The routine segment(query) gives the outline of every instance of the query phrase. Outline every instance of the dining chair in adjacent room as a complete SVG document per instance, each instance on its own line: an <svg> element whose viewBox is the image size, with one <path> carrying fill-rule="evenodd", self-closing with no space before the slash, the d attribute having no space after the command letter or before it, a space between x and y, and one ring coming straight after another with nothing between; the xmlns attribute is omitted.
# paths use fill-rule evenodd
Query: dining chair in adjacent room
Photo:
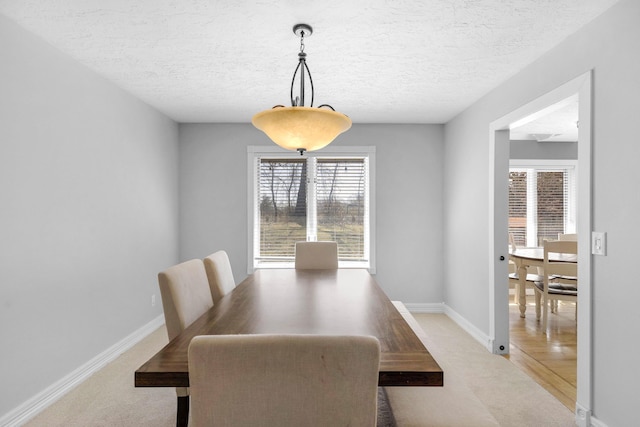
<svg viewBox="0 0 640 427"><path fill-rule="evenodd" d="M193 259L171 267L158 274L158 278L164 312L165 322L169 340L173 339L205 312L213 306L213 302L203 261L199 259ZM189 406L189 388L176 388L177 400L177 409L176 426L186 426L188 422Z"/></svg>
<svg viewBox="0 0 640 427"><path fill-rule="evenodd" d="M525 288L520 290L520 282L516 264L513 261L509 260L508 270L509 286L514 288L514 303L519 303L519 292L526 292L527 285L534 286L535 281L542 281L543 277L537 273L538 269L535 269L536 273L530 273L528 269L525 280ZM509 252L511 253L515 252L517 248L513 234L509 232Z"/></svg>
<svg viewBox="0 0 640 427"><path fill-rule="evenodd" d="M208 256L203 260L213 301L217 303L221 298L234 289L236 285L228 255L223 249Z"/></svg>
<svg viewBox="0 0 640 427"><path fill-rule="evenodd" d="M556 254L556 256L569 255L577 256L577 241L554 241L544 240L544 247L543 274L543 280L535 282L536 317L540 319L540 313L542 310L542 328L545 334L547 331L549 309L555 312L553 303L559 300L574 302L577 304L578 284L577 273L577 262L555 261L550 258L549 254Z"/></svg>
<svg viewBox="0 0 640 427"><path fill-rule="evenodd" d="M558 237L557 240L564 241L577 241L579 236L575 233L558 233ZM554 312L556 308L557 310L557 305L558 301L556 300L552 300L551 311Z"/></svg>
<svg viewBox="0 0 640 427"><path fill-rule="evenodd" d="M295 243L295 269L338 269L338 251L337 242L331 241L315 241L313 242L304 241Z"/></svg>
<svg viewBox="0 0 640 427"><path fill-rule="evenodd" d="M558 240L565 241L577 241L578 239L578 237L576 233L559 233L558 236Z"/></svg>
<svg viewBox="0 0 640 427"><path fill-rule="evenodd" d="M188 352L191 399L191 420L193 427L210 426L252 426L257 425L287 427L344 426L375 426L377 418L377 392L379 372L380 344L376 337L369 336L321 335L233 335L197 336L191 341Z"/></svg>

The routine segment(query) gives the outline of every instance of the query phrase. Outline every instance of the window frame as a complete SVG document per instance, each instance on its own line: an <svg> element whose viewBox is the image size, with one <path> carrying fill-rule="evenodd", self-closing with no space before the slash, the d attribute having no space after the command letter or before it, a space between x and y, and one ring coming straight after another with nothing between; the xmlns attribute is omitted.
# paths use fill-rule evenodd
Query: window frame
<svg viewBox="0 0 640 427"><path fill-rule="evenodd" d="M569 195L567 197L567 211L564 220L564 225L565 233L576 233L577 219L577 191L578 161L574 159L509 159L509 172L516 170L526 171L533 170L537 172L567 170ZM538 246L537 242L537 218L527 208L527 227L526 246L531 247ZM535 196L535 192L527 191L527 207L538 204ZM531 182L527 179L527 187L535 184L535 181ZM527 177L531 174L527 173Z"/></svg>
<svg viewBox="0 0 640 427"><path fill-rule="evenodd" d="M288 159L301 159L300 153L290 151L274 146L247 146L247 254L247 273L251 274L258 268L294 268L294 262L268 263L257 265L255 261L254 232L257 199L256 194L258 182L257 162L259 158ZM335 146L316 151L304 153L304 159L313 157L320 158L368 158L369 228L368 226L369 262L361 262L339 261L339 268L366 268L373 275L376 271L376 222L375 215L376 211L375 178L375 163L376 146Z"/></svg>

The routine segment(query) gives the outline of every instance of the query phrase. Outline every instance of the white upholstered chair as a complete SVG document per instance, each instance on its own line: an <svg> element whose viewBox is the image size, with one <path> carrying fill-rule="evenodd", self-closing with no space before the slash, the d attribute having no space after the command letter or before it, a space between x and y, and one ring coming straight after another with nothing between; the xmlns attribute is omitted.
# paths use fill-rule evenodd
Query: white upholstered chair
<svg viewBox="0 0 640 427"><path fill-rule="evenodd" d="M295 269L338 269L338 251L337 242L329 241L322 241L308 242L296 242L295 247Z"/></svg>
<svg viewBox="0 0 640 427"><path fill-rule="evenodd" d="M577 255L577 241L554 241L544 240L543 280L535 282L536 316L539 320L541 308L542 310L542 329L546 334L548 321L548 313L550 309L554 311L554 303L560 300L577 302L578 285L577 280L577 263L571 262L561 262L550 260L549 254L558 254Z"/></svg>
<svg viewBox="0 0 640 427"><path fill-rule="evenodd" d="M224 250L220 250L206 257L203 261L208 279L210 290L214 303L216 303L225 295L234 289L236 285L228 256Z"/></svg>
<svg viewBox="0 0 640 427"><path fill-rule="evenodd" d="M377 393L380 347L378 340L370 336L276 335L219 335L194 337L189 347L189 376L191 395L191 422L193 427L212 426L306 426L375 426L377 418Z"/></svg>
<svg viewBox="0 0 640 427"><path fill-rule="evenodd" d="M164 312L165 322L169 340L173 339L201 315L213 306L213 302L203 261L199 259L193 259L168 268L158 274L158 278ZM189 405L189 388L176 388L177 400L177 426L186 426L188 421Z"/></svg>

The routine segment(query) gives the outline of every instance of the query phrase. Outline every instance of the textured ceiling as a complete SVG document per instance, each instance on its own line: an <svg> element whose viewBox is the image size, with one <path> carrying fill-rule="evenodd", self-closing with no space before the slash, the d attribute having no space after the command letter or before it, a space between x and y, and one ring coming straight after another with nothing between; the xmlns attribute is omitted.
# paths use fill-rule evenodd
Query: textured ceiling
<svg viewBox="0 0 640 427"><path fill-rule="evenodd" d="M613 0L304 0L137 0L0 0L0 12L56 47L179 122L249 122L253 114L277 104L288 104L291 78L296 65L300 40L291 32L294 24L304 22L314 27L313 35L305 39L307 58L316 89L316 104L329 103L358 123L444 123L617 2Z"/></svg>
<svg viewBox="0 0 640 427"><path fill-rule="evenodd" d="M532 121L517 127L510 129L510 138L513 140L534 140L540 142L550 142L557 141L574 142L578 141L578 111L579 103L576 95L575 99L568 99L548 108Z"/></svg>

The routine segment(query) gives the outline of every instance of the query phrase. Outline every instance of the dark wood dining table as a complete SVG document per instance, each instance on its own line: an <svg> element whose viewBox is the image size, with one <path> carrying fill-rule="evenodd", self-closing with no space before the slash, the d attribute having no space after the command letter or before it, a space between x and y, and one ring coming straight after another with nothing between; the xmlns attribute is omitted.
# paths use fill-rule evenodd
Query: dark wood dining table
<svg viewBox="0 0 640 427"><path fill-rule="evenodd" d="M135 373L135 387L188 387L188 346L193 337L199 335L243 334L295 334L372 335L379 339L381 347L379 386L443 386L443 371L418 336L424 333L402 305L392 303L367 270L357 269L319 270L261 269L252 274L145 363Z"/></svg>

